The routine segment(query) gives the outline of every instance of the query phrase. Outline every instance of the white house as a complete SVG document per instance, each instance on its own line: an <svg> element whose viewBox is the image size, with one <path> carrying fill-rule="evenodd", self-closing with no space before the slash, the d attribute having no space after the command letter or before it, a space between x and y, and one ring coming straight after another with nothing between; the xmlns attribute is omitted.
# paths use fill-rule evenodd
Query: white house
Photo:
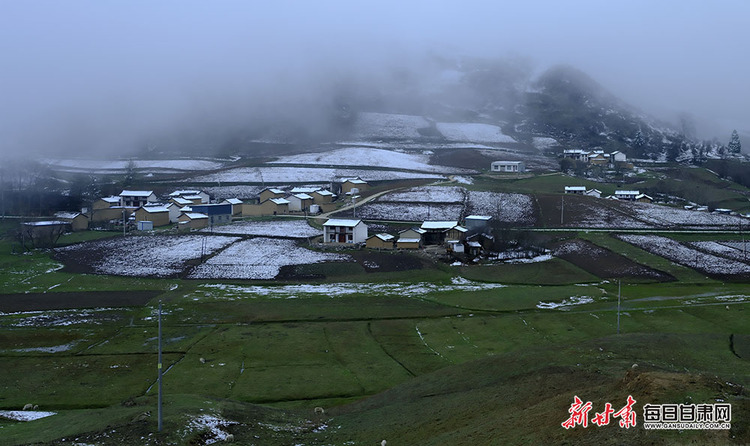
<svg viewBox="0 0 750 446"><path fill-rule="evenodd" d="M157 198L153 191L124 190L123 190L119 195L120 199L120 206L129 207L140 207L145 205L150 202L156 202Z"/></svg>
<svg viewBox="0 0 750 446"><path fill-rule="evenodd" d="M165 206L169 213L169 219L170 223L177 223L180 215L182 214L181 207L176 204L172 202L173 203L170 203Z"/></svg>
<svg viewBox="0 0 750 446"><path fill-rule="evenodd" d="M615 193L615 198L622 200L634 201L636 198L640 193L639 191L635 190L616 190Z"/></svg>
<svg viewBox="0 0 750 446"><path fill-rule="evenodd" d="M525 172L526 168L524 162L520 161L495 161L491 163L491 172Z"/></svg>
<svg viewBox="0 0 750 446"><path fill-rule="evenodd" d="M578 194L583 195L586 191L586 187L584 186L565 186L564 190L566 194Z"/></svg>
<svg viewBox="0 0 750 446"><path fill-rule="evenodd" d="M309 209L309 205L313 203L313 197L305 193L299 193L291 195L286 199L290 202L288 208L291 211L304 211Z"/></svg>
<svg viewBox="0 0 750 446"><path fill-rule="evenodd" d="M328 219L323 225L323 239L324 243L365 243L368 236L368 230L367 225L360 220L346 219Z"/></svg>
<svg viewBox="0 0 750 446"><path fill-rule="evenodd" d="M235 198L228 198L230 199L226 199L221 203L224 204L228 204L232 205L232 215L234 216L241 215L242 213L242 207L243 203L241 199Z"/></svg>
<svg viewBox="0 0 750 446"><path fill-rule="evenodd" d="M624 153L619 151L616 151L611 153L611 158L612 162L626 162L627 158L625 154Z"/></svg>
<svg viewBox="0 0 750 446"><path fill-rule="evenodd" d="M199 196L201 199L201 203L210 203L210 197L208 193L202 191L196 190L179 190L171 193L169 195L170 198L175 198L182 197L184 198L190 196Z"/></svg>

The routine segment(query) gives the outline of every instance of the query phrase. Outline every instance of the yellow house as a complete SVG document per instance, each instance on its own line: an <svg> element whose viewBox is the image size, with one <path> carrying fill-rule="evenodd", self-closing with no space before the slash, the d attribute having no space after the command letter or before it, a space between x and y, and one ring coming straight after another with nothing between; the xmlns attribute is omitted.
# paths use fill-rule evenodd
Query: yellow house
<svg viewBox="0 0 750 446"><path fill-rule="evenodd" d="M136 222L141 221L152 221L154 227L168 225L170 222L169 215L169 211L166 207L158 206L147 206L138 208L135 212L135 218Z"/></svg>
<svg viewBox="0 0 750 446"><path fill-rule="evenodd" d="M267 188L260 192L259 197L259 202L263 202L270 199L275 198L283 198L287 194L283 190L272 188Z"/></svg>
<svg viewBox="0 0 750 446"><path fill-rule="evenodd" d="M353 189L357 189L358 193L362 193L370 188L369 184L365 181L358 178L353 179L347 179L343 182L341 187L342 189L342 194L350 194Z"/></svg>
<svg viewBox="0 0 750 446"><path fill-rule="evenodd" d="M181 228L201 229L208 227L209 223L209 219L207 215L199 213L186 212L181 215L178 219L178 223Z"/></svg>
<svg viewBox="0 0 750 446"><path fill-rule="evenodd" d="M280 215L289 213L289 200L282 198L270 198L258 204L244 204L242 208L242 216L257 216Z"/></svg>
<svg viewBox="0 0 750 446"><path fill-rule="evenodd" d="M81 213L59 212L55 214L56 220L65 222L70 224L71 228L73 232L83 231L88 229L89 220L88 216Z"/></svg>
<svg viewBox="0 0 750 446"><path fill-rule="evenodd" d="M388 234L384 233L380 233L372 236L366 239L366 247L373 249L393 249L395 245L395 236Z"/></svg>

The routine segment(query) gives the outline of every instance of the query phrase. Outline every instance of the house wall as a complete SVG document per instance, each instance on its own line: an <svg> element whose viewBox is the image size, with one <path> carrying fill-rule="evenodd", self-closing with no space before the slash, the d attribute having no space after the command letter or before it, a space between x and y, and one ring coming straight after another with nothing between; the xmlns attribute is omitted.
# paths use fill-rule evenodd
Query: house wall
<svg viewBox="0 0 750 446"><path fill-rule="evenodd" d="M366 240L366 247L373 249L393 249L394 245L393 240L387 241L383 241L378 237L374 236L370 237Z"/></svg>
<svg viewBox="0 0 750 446"><path fill-rule="evenodd" d="M169 217L169 212L161 212L151 213L147 212L143 209L138 209L135 213L135 217L136 221L149 221L153 222L154 226L162 226L170 224Z"/></svg>
<svg viewBox="0 0 750 446"><path fill-rule="evenodd" d="M399 237L406 238L411 238L422 239L422 234L412 229L408 229L399 233Z"/></svg>
<svg viewBox="0 0 750 446"><path fill-rule="evenodd" d="M357 188L358 189L360 193L367 191L370 187L369 184L365 183L361 184L355 184L348 181L347 181L342 184L341 189L342 187L342 193L350 193L353 188Z"/></svg>
<svg viewBox="0 0 750 446"><path fill-rule="evenodd" d="M123 209L125 209L125 218L129 218L133 211L125 208L120 207L118 208L108 208L96 210L92 211L89 217L91 222L99 222L112 220L117 219L122 219L123 215Z"/></svg>
<svg viewBox="0 0 750 446"><path fill-rule="evenodd" d="M288 204L279 205L267 200L259 204L242 204L242 216L264 216L288 214L289 213Z"/></svg>
<svg viewBox="0 0 750 446"><path fill-rule="evenodd" d="M318 205L327 204L332 202L332 195L320 195L314 192L312 195L313 199L313 203Z"/></svg>
<svg viewBox="0 0 750 446"><path fill-rule="evenodd" d="M264 190L259 194L260 202L263 202L271 198L283 198L284 194L275 194L269 190Z"/></svg>
<svg viewBox="0 0 750 446"><path fill-rule="evenodd" d="M420 244L417 242L403 242L397 241L396 245L397 249L413 249L415 250L420 248Z"/></svg>
<svg viewBox="0 0 750 446"><path fill-rule="evenodd" d="M208 227L209 223L208 219L190 219L184 215L179 218L179 223L180 227L185 227L193 229L202 229Z"/></svg>
<svg viewBox="0 0 750 446"><path fill-rule="evenodd" d="M456 229L451 229L445 233L445 239L448 240L463 240L465 235L465 233L460 231Z"/></svg>
<svg viewBox="0 0 750 446"><path fill-rule="evenodd" d="M79 215L70 221L72 231L83 231L88 229L89 219L83 215Z"/></svg>

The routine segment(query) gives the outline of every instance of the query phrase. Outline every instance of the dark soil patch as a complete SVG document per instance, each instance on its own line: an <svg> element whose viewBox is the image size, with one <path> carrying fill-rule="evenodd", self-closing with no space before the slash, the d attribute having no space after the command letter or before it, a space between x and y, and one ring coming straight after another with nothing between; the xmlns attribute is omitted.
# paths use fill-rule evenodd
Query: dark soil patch
<svg viewBox="0 0 750 446"><path fill-rule="evenodd" d="M110 291L106 292L74 292L19 294L6 294L0 295L0 311L9 312L55 310L88 308L111 307L143 306L155 297L162 293L162 291Z"/></svg>
<svg viewBox="0 0 750 446"><path fill-rule="evenodd" d="M613 278L632 277L664 282L677 280L672 276L664 272L653 269L637 263L619 254L584 240L575 239L558 243L551 246L554 255L587 271L601 278Z"/></svg>
<svg viewBox="0 0 750 446"><path fill-rule="evenodd" d="M55 250L52 257L64 265L63 271L76 274L99 274L92 266L100 262L105 258L106 250L88 249L76 249L74 250Z"/></svg>
<svg viewBox="0 0 750 446"><path fill-rule="evenodd" d="M472 149L459 149L455 150L438 150L430 157L430 164L449 166L468 169L483 170L489 170L490 164L497 160L484 155L477 150Z"/></svg>

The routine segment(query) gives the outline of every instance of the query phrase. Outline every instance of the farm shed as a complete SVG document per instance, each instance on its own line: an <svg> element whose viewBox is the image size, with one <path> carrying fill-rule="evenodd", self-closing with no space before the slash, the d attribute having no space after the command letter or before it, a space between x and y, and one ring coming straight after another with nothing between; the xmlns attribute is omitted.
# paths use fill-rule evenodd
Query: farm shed
<svg viewBox="0 0 750 446"><path fill-rule="evenodd" d="M366 242L367 236L367 225L360 220L346 219L328 219L323 225L323 229L324 243L362 243Z"/></svg>
<svg viewBox="0 0 750 446"><path fill-rule="evenodd" d="M120 220L129 218L133 211L132 208L129 209L122 206L115 206L110 208L94 209L89 215L89 219L90 223L108 221L118 219L116 220Z"/></svg>
<svg viewBox="0 0 750 446"><path fill-rule="evenodd" d="M465 221L464 225L470 233L474 233L479 232L486 230L489 226L489 221L493 218L490 216L474 215L470 215L465 217Z"/></svg>
<svg viewBox="0 0 750 446"><path fill-rule="evenodd" d="M180 227L195 229L200 229L205 228L209 226L209 217L205 214L190 212L186 212L181 215L178 220Z"/></svg>
<svg viewBox="0 0 750 446"><path fill-rule="evenodd" d="M399 232L399 239L417 239L421 246L423 236L426 232L420 228L413 227L415 228L410 228Z"/></svg>
<svg viewBox="0 0 750 446"><path fill-rule="evenodd" d="M269 199L278 198L283 198L287 194L282 190L274 188L267 188L260 192L259 197L259 202L262 203Z"/></svg>
<svg viewBox="0 0 750 446"><path fill-rule="evenodd" d="M22 238L24 249L27 243L36 248L43 247L54 247L60 236L71 227L68 222L54 220L56 221L47 221L25 222L21 224Z"/></svg>
<svg viewBox="0 0 750 446"><path fill-rule="evenodd" d="M395 246L395 236L385 233L381 233L368 237L366 241L366 247L374 249L393 249Z"/></svg>
<svg viewBox="0 0 750 446"><path fill-rule="evenodd" d="M92 203L92 210L96 211L100 209L105 209L113 207L120 206L121 200L119 196L110 196L108 197L104 197L97 200Z"/></svg>
<svg viewBox="0 0 750 446"><path fill-rule="evenodd" d="M417 238L400 237L397 241L396 244L397 249L419 249L421 245L421 239Z"/></svg>
<svg viewBox="0 0 750 446"><path fill-rule="evenodd" d="M169 211L166 207L160 206L142 206L135 211L135 219L136 223L140 221L152 221L154 226L162 226L170 224Z"/></svg>
<svg viewBox="0 0 750 446"><path fill-rule="evenodd" d="M326 204L333 202L334 195L331 191L325 190L319 190L314 192L310 194L312 195L314 204L319 204L317 205Z"/></svg>
<svg viewBox="0 0 750 446"><path fill-rule="evenodd" d="M191 212L208 215L210 225L222 224L231 222L232 219L233 205L226 203L224 204L200 204L191 206Z"/></svg>
<svg viewBox="0 0 750 446"><path fill-rule="evenodd" d="M651 203L653 202L653 198L645 194L640 194L635 197L635 201L647 203Z"/></svg>
<svg viewBox="0 0 750 446"><path fill-rule="evenodd" d="M150 202L156 202L157 198L153 191L124 190L123 190L120 194L120 205L122 206L136 208L143 206Z"/></svg>
<svg viewBox="0 0 750 446"><path fill-rule="evenodd" d="M526 170L525 163L521 161L495 161L491 163L491 172L501 172L510 173L525 172Z"/></svg>
<svg viewBox="0 0 750 446"><path fill-rule="evenodd" d="M468 231L468 229L460 225L456 225L456 226L446 231L445 232L445 240L450 241L454 240L457 241L463 241Z"/></svg>
<svg viewBox="0 0 750 446"><path fill-rule="evenodd" d="M69 224L72 231L76 232L80 231L84 231L88 229L89 221L89 217L81 213L59 212L54 215L57 220L65 222Z"/></svg>

